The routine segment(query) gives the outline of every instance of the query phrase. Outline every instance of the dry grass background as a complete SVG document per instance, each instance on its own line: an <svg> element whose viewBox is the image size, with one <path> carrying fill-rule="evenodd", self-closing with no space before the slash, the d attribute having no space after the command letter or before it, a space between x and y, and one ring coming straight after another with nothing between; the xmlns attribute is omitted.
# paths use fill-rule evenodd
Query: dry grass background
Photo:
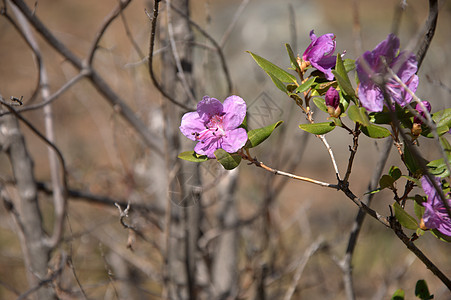
<svg viewBox="0 0 451 300"><path fill-rule="evenodd" d="M266 161L275 157L281 166L286 158L276 156L282 146L284 153L295 153L294 141L303 138L296 125L305 119L300 112L292 111L289 100L277 90L245 51L252 51L282 66L289 66L283 44L290 41L288 15L290 4L296 15L298 54L309 44L308 33L313 28L318 35L330 32L336 33L338 51L346 51L346 57L355 58L352 9L353 1L259 1L253 0L244 10L224 49L234 84L234 92L251 104L263 92L280 106L282 115L265 117L268 123L291 116L292 122L284 124L293 138L280 145L270 141L256 149L256 156ZM153 201L151 175L147 174L148 151L130 128L86 81L82 80L53 103L56 128L56 143L64 154L69 168L71 186L118 198L126 198L135 192L149 197L143 201ZM296 299L345 299L340 271L330 257L343 255L357 208L340 193L299 182L289 182L272 206L274 227L271 244L280 246L272 259L275 265L287 266L300 256L316 236L322 236L333 245L328 251L317 254L307 263ZM437 299L451 299L450 293L390 232L369 218L364 225L354 257L355 287L359 299L370 299L385 285L384 300L398 287L408 290L407 299L412 299L415 281L425 278ZM119 224L117 208L72 201L69 206L70 231L66 237L76 236L63 246L71 249L73 264L91 299L108 299L113 286L108 275L108 261L114 259L113 254L126 251L127 233ZM117 19L100 42L102 48L97 52L94 65L114 88L140 116L157 129L159 123L150 119L163 100L153 87L145 64L130 45L121 22ZM100 23L118 1L106 0L88 1L39 0L36 13L58 38L79 56L86 55ZM449 60L450 53L451 3L443 0L435 37L421 69L418 96L431 101L434 111L450 106L451 74ZM28 100L36 84L36 67L30 52L8 22L0 17L0 91L4 97L21 96ZM2 206L0 213L0 299L15 299L12 290L23 291L27 289L20 246L10 217ZM371 49L390 32L394 8L399 1L359 1L363 49ZM196 1L191 1L192 17L219 41L241 1ZM241 216L248 216L254 213L265 197L265 183L269 175L260 170L243 164L240 168L238 199ZM312 137L308 142L304 157L296 169L296 174L333 182L335 176L326 152ZM362 138L351 179L351 187L358 196L365 192L381 143ZM226 97L224 80L212 67L215 58L200 50L195 52L197 73L202 79L198 93L211 95L221 100ZM125 16L135 39L143 52L147 53L150 25L143 8L151 9L151 2L136 0L126 9ZM407 1L408 5L403 17L399 34L402 47L408 47L427 17L427 1ZM53 92L75 74L75 70L38 37L49 74L50 88ZM427 234L415 242L447 275L451 276L450 245L438 241ZM47 148L26 128L22 126L35 166L36 179L43 182L49 182ZM243 229L241 267L255 262L247 251L259 243L255 233L261 234L260 222ZM351 139L344 133L329 137L341 170L346 166ZM138 240L134 250L147 260L138 262L144 268L161 265L161 258L153 246ZM387 216L392 199L390 193L382 192L373 201L375 209ZM43 111L23 113L36 127L43 131ZM0 157L0 179L13 177L6 157L3 153ZM40 204L48 214L43 216L51 228L51 199L41 194ZM139 220L149 237L159 236L159 230L144 218ZM160 287L150 280L139 284L157 297ZM399 159L393 149L386 171L391 164L399 164ZM433 159L437 152L432 148L427 150L427 157ZM275 297L279 288L276 280L271 286ZM213 204L205 210L213 214L216 208ZM243 274L243 284L250 279ZM439 81L449 88L439 87Z"/></svg>

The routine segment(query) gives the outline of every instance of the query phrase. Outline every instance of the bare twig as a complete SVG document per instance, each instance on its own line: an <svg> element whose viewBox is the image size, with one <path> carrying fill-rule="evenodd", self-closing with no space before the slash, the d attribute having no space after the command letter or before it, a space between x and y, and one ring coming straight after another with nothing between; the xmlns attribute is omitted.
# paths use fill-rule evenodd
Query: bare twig
<svg viewBox="0 0 451 300"><path fill-rule="evenodd" d="M167 0L168 5L168 9L166 11L168 21L167 24L168 35L171 48L172 52L178 72L181 84L185 92L189 99L193 102L197 102L192 92L192 88L188 82L182 64L177 48L174 38L174 31L172 23L171 6L171 1Z"/></svg>
<svg viewBox="0 0 451 300"><path fill-rule="evenodd" d="M233 85L226 61L225 56L223 52L222 47L220 43L216 42L216 40L201 27L195 22L180 10L177 7L171 6L172 9L179 14L185 18L186 18L189 23L197 30L208 40L210 41L213 46L213 48L217 53L219 57L224 74L227 82L228 90L228 94L231 94Z"/></svg>
<svg viewBox="0 0 451 300"><path fill-rule="evenodd" d="M162 152L155 137L147 128L144 122L136 116L136 115L126 103L118 96L98 73L93 69L88 68L88 73L87 77L98 91L99 91L115 110L131 125L150 148L161 156ZM65 58L75 67L80 71L86 69L82 61L75 56L61 41L56 38L28 7L23 0L11 0L21 11L32 25L53 48Z"/></svg>
<svg viewBox="0 0 451 300"><path fill-rule="evenodd" d="M347 299L351 300L355 299L352 274L352 259L354 251L361 228L366 215L365 211L362 209L359 210L351 230L345 255L341 262L339 264L343 272L343 278ZM390 150L392 146L392 141L388 138L384 144L383 149L381 150L379 158L368 186L368 192L372 191L377 188L382 172L388 158ZM375 194L371 193L367 193L363 201L369 208L371 201Z"/></svg>
<svg viewBox="0 0 451 300"><path fill-rule="evenodd" d="M103 35L106 31L109 26L122 12L128 5L131 1L132 0L119 0L117 5L104 20L102 25L97 33L95 38L92 43L87 57L86 62L88 66L92 66L93 61L95 53L98 48L98 44Z"/></svg>
<svg viewBox="0 0 451 300"><path fill-rule="evenodd" d="M153 70L153 56L156 31L157 20L159 12L159 0L154 0L153 18L149 14L148 16L151 20L150 46L149 47L149 56L148 63L150 76L154 85L159 91L162 95L172 103L186 110L190 111L195 110L194 108L184 105L186 104L181 103L168 94L162 87L156 78L155 74Z"/></svg>
<svg viewBox="0 0 451 300"><path fill-rule="evenodd" d="M324 244L324 238L320 237L306 249L302 256L297 265L296 270L291 283L287 290L283 299L286 300L290 300L292 297L296 289L296 287L299 281L303 271L308 261Z"/></svg>
<svg viewBox="0 0 451 300"><path fill-rule="evenodd" d="M416 56L418 63L418 72L434 35L438 17L438 0L429 0L429 13L428 18L425 25L425 33L422 41L418 48Z"/></svg>

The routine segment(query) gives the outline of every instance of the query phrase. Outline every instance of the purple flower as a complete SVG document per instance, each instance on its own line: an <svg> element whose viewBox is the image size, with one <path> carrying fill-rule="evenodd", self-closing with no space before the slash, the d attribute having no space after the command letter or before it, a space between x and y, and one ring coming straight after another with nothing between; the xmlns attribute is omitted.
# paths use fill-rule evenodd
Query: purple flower
<svg viewBox="0 0 451 300"><path fill-rule="evenodd" d="M339 92L333 87L331 86L328 90L325 95L325 103L328 109L328 113L333 117L337 117L341 115L341 110L339 106L340 102Z"/></svg>
<svg viewBox="0 0 451 300"><path fill-rule="evenodd" d="M398 38L393 34L389 34L387 38L375 47L373 51L367 51L360 57L356 60L356 69L360 82L358 93L362 106L372 112L378 112L382 111L384 103L384 96L382 90L377 84L373 82L372 78L376 76L380 76L386 73L384 65L381 58L383 57L388 65L401 80L412 92L416 91L418 84L418 76L415 74L417 70L417 62L414 54L407 51L403 51L398 54L400 42ZM412 101L412 96L397 82L391 78L386 84L386 89L392 100L399 104L400 106L404 106Z"/></svg>
<svg viewBox="0 0 451 300"><path fill-rule="evenodd" d="M180 129L183 134L190 139L198 142L194 149L197 154L204 155L210 158L215 158L214 152L218 149L222 149L230 153L235 153L244 146L248 139L246 130L242 128L238 128L242 123L246 115L246 104L244 100L237 96L233 95L225 99L224 105L217 99L206 96L198 103L196 112L190 112L185 114L182 118Z"/></svg>
<svg viewBox="0 0 451 300"><path fill-rule="evenodd" d="M310 33L311 42L305 51L302 57L303 60L310 62L311 65L320 71L323 72L328 80L332 80L334 76L331 71L332 68L335 67L336 61L336 56L332 56L336 46L335 39L335 35L331 33L323 35L318 38L314 33L314 29Z"/></svg>
<svg viewBox="0 0 451 300"><path fill-rule="evenodd" d="M422 118L423 117L425 120L426 118L425 112L422 107L418 102L415 108ZM431 110L431 106L429 102L427 101L422 101L422 103L424 106L428 111L429 113ZM414 119L414 123L418 124L422 124L423 122L419 118L415 116Z"/></svg>
<svg viewBox="0 0 451 300"><path fill-rule="evenodd" d="M427 196L427 202L422 202L425 209L422 220L426 228L433 229L437 229L441 233L448 236L451 236L451 221L450 217L447 213L446 209L438 194L436 190L429 179L425 175L421 179L422 188ZM440 178L435 177L435 181L440 188ZM451 205L451 199L446 199L450 207Z"/></svg>

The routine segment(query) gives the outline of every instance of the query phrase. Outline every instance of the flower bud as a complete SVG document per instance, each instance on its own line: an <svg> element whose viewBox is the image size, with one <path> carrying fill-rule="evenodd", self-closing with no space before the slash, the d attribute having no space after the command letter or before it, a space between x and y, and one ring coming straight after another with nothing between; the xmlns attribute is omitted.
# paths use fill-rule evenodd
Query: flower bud
<svg viewBox="0 0 451 300"><path fill-rule="evenodd" d="M412 127L411 132L414 137L418 137L421 134L422 130L421 126L423 123L420 118L419 118L416 116L414 116L413 126ZM425 119L426 117L425 111L424 110L422 106L418 103L415 108L421 117ZM431 106L429 102L427 101L422 101L423 106L430 112L431 110Z"/></svg>
<svg viewBox="0 0 451 300"><path fill-rule="evenodd" d="M341 113L341 110L339 104L340 104L340 100L339 93L335 88L331 86L325 95L325 103L327 107L329 113L331 117L339 117Z"/></svg>

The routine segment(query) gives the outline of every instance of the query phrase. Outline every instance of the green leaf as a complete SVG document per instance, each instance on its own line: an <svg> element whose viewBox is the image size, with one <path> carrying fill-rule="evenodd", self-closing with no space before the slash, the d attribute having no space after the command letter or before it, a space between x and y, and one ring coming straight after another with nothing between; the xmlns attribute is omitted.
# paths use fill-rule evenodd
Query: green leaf
<svg viewBox="0 0 451 300"><path fill-rule="evenodd" d="M235 153L231 154L222 149L217 149L214 153L217 159L226 170L231 170L235 168L239 165L241 160L241 156L240 155Z"/></svg>
<svg viewBox="0 0 451 300"><path fill-rule="evenodd" d="M334 73L335 78L337 81L340 88L344 93L345 94L354 97L355 95L355 91L349 81L349 80L350 79L346 77L348 80L344 79L341 75L334 70L332 70L333 75Z"/></svg>
<svg viewBox="0 0 451 300"><path fill-rule="evenodd" d="M379 124L390 124L392 121L391 117L391 113L387 112L373 112L369 114L369 118L372 123ZM403 110L396 111L396 115L397 119L401 122L408 120L412 117L412 114L411 114L407 109Z"/></svg>
<svg viewBox="0 0 451 300"><path fill-rule="evenodd" d="M340 97L340 103L342 111L342 113L345 113L348 108L350 103L352 99L353 98L347 95L344 95L343 92L340 91L339 95Z"/></svg>
<svg viewBox="0 0 451 300"><path fill-rule="evenodd" d="M433 229L429 231L437 238L442 241L446 242L451 243L451 237L449 236L447 236L441 233L436 229Z"/></svg>
<svg viewBox="0 0 451 300"><path fill-rule="evenodd" d="M395 181L399 179L402 175L402 174L401 170L397 167L395 166L391 166L389 170L389 174Z"/></svg>
<svg viewBox="0 0 451 300"><path fill-rule="evenodd" d="M314 97L313 100L314 104L321 110L327 113L328 111L327 107L325 103L325 100L321 98L317 97Z"/></svg>
<svg viewBox="0 0 451 300"><path fill-rule="evenodd" d="M394 178L389 175L383 175L380 179L379 181L380 189L391 188L395 187L394 186L395 181Z"/></svg>
<svg viewBox="0 0 451 300"><path fill-rule="evenodd" d="M269 74L273 80L273 77L278 79L279 81L287 83L297 83L296 81L296 77L289 73L272 63L256 54L253 53L249 51L247 51L262 69Z"/></svg>
<svg viewBox="0 0 451 300"><path fill-rule="evenodd" d="M419 201L414 201L414 211L416 216L420 219L422 218L425 210L425 207L419 203L417 202ZM419 196L419 197L424 199L424 197Z"/></svg>
<svg viewBox="0 0 451 300"><path fill-rule="evenodd" d="M413 230L416 230L418 227L418 223L415 218L414 218L407 213L397 202L394 202L393 206L396 218L403 227Z"/></svg>
<svg viewBox="0 0 451 300"><path fill-rule="evenodd" d="M404 161L406 165L410 172L415 175L416 173L421 171L421 166L418 160L418 159L422 159L420 158L414 157L414 156L410 151L407 145L405 143L404 150ZM424 161L425 164L428 164L426 163L428 162Z"/></svg>
<svg viewBox="0 0 451 300"><path fill-rule="evenodd" d="M275 76L271 73L267 73L270 77L271 79L278 89L285 93L288 93L288 89L286 85Z"/></svg>
<svg viewBox="0 0 451 300"><path fill-rule="evenodd" d="M433 113L432 116L432 120L436 123L437 127L446 126L449 128L450 126L451 128L451 108L449 108Z"/></svg>
<svg viewBox="0 0 451 300"><path fill-rule="evenodd" d="M198 162L196 163L207 161L209 158L205 155L200 155L196 153L193 151L185 151L187 152L183 152L178 155L178 158L189 161L194 162Z"/></svg>
<svg viewBox="0 0 451 300"><path fill-rule="evenodd" d="M371 124L367 125L369 126L365 126L361 128L361 130L366 136L377 139L382 138L384 138L390 136L391 134L389 130L383 127L377 125Z"/></svg>
<svg viewBox="0 0 451 300"><path fill-rule="evenodd" d="M429 171L431 174L441 178L448 177L450 174L449 169L448 171L447 166L443 158L435 160L434 160L428 163L427 166L429 167ZM448 156L448 161L451 165L451 156Z"/></svg>
<svg viewBox="0 0 451 300"><path fill-rule="evenodd" d="M331 131L335 128L335 123L333 122L322 122L324 123L302 124L298 126L303 130L316 135L322 135L327 133Z"/></svg>
<svg viewBox="0 0 451 300"><path fill-rule="evenodd" d="M251 148L255 147L261 143L268 138L277 127L283 123L283 121L279 121L275 123L262 128L252 130L248 132L248 140L244 148Z"/></svg>
<svg viewBox="0 0 451 300"><path fill-rule="evenodd" d="M393 295L392 294L391 300L404 300L405 294L405 293L402 289L398 289L398 291L397 289Z"/></svg>
<svg viewBox="0 0 451 300"><path fill-rule="evenodd" d="M418 280L415 287L415 296L416 296L422 300L426 300L433 299L433 295L430 294L427 284L425 280Z"/></svg>
<svg viewBox="0 0 451 300"><path fill-rule="evenodd" d="M356 123L363 124L361 125L366 126L370 125L368 117L366 113L366 109L362 107L359 107L355 105L349 107L347 113L350 119Z"/></svg>
<svg viewBox="0 0 451 300"><path fill-rule="evenodd" d="M306 91L315 83L315 79L318 77L314 76L316 77L312 77L303 83L300 86L299 85L295 91L295 93L301 93Z"/></svg>
<svg viewBox="0 0 451 300"><path fill-rule="evenodd" d="M333 74L334 74L339 85L341 90L343 90L346 95L355 96L355 91L353 88L342 59L341 55L337 55L335 70L332 70Z"/></svg>
<svg viewBox="0 0 451 300"><path fill-rule="evenodd" d="M286 43L285 46L289 56L292 67L296 70L299 69L299 66L297 62L296 56L295 56L293 51L290 45L291 44Z"/></svg>
<svg viewBox="0 0 451 300"><path fill-rule="evenodd" d="M348 73L356 68L355 61L356 60L350 59L345 59L344 58L343 63L346 73Z"/></svg>

